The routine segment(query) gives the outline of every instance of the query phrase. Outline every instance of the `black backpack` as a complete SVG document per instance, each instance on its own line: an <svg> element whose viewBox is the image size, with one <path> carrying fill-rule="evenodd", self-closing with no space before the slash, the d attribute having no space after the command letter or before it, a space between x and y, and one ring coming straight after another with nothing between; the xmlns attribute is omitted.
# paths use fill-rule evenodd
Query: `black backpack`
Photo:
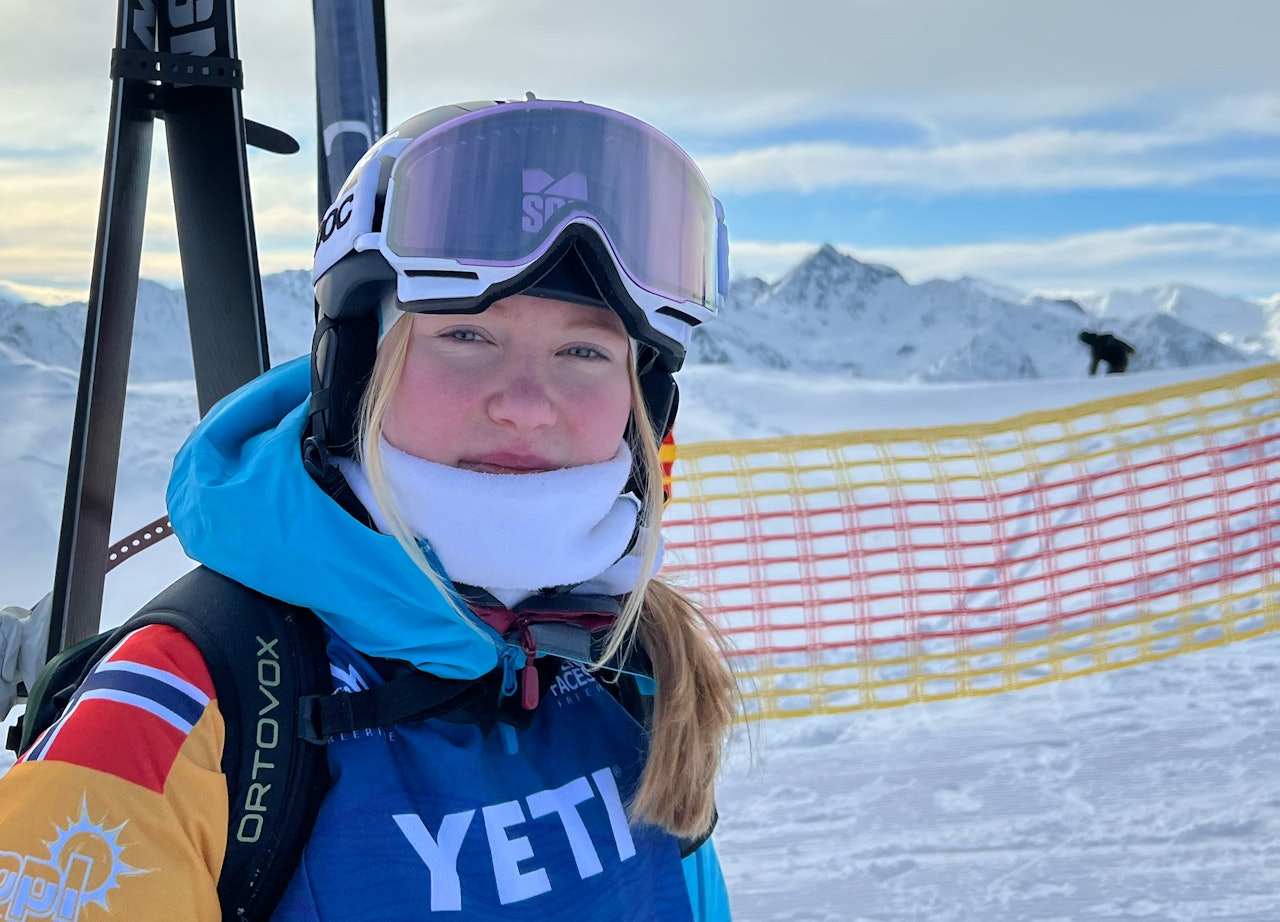
<svg viewBox="0 0 1280 922"><path fill-rule="evenodd" d="M183 632L198 648L210 671L226 733L222 764L229 792L229 823L226 852L218 890L224 920L240 922L269 918L295 871L330 783L324 742L337 735L433 717L469 707L481 721L504 711L504 720L519 724L533 719L510 699L500 704L501 676L494 674L475 680L446 680L406 667L384 683L360 692L333 694L324 628L312 611L265 596L209 569L199 566L166 589L123 625L67 648L46 665L28 695L26 712L9 731L8 748L20 754L60 717L88 673L127 633L149 624L168 624ZM641 693L633 674L650 672L643 660L602 684L636 720L647 726L651 717L651 696ZM545 686L558 670L560 660L552 654L536 661L541 682ZM693 853L711 834L680 842L682 858Z"/></svg>

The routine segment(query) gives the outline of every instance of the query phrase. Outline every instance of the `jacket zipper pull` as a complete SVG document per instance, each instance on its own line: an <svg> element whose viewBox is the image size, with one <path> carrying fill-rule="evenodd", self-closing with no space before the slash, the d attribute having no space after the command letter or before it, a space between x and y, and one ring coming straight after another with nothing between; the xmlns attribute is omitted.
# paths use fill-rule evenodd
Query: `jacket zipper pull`
<svg viewBox="0 0 1280 922"><path fill-rule="evenodd" d="M516 666L517 650L514 646L507 644L503 648L500 654L500 662L502 669L502 685L499 698L504 699L515 694L519 685L520 667Z"/></svg>
<svg viewBox="0 0 1280 922"><path fill-rule="evenodd" d="M528 625L522 625L521 630L521 645L526 657L526 661L522 671L521 684L521 704L524 709L530 711L536 710L540 700L540 682L535 663L537 652L537 648Z"/></svg>

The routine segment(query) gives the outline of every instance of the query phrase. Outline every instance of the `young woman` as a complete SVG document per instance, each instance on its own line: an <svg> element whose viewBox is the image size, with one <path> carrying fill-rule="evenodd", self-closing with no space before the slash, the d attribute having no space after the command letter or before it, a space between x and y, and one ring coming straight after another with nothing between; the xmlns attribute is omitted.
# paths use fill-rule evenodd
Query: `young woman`
<svg viewBox="0 0 1280 922"><path fill-rule="evenodd" d="M323 625L335 695L352 695L429 675L466 689L439 714L325 738L328 781L300 858L270 919L728 919L727 900L710 840L720 750L733 716L732 684L695 606L654 576L661 561L660 518L664 499L657 447L675 417L675 382L692 327L714 316L725 287L726 241L720 209L691 160L668 138L623 114L585 104L531 101L442 107L411 119L378 143L355 169L319 228L315 263L317 330L311 358L277 368L213 409L177 456L168 496L173 526L193 559L259 594L313 611ZM136 629L98 665L71 706L0 782L0 907L8 918L218 920L218 885L230 837L245 839L257 793L230 804L222 768L229 748L248 744L227 736L215 681L195 645L174 627L156 624ZM253 774L271 769L272 661L264 656Z"/></svg>

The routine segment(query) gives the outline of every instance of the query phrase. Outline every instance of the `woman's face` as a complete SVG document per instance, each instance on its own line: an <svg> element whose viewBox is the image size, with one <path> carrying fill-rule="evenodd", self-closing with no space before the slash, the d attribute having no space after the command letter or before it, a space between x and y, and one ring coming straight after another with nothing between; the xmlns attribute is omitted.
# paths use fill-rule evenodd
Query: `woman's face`
<svg viewBox="0 0 1280 922"><path fill-rule="evenodd" d="M607 461L616 455L631 409L629 339L619 318L610 310L517 294L498 301L476 315L413 315L405 364L383 423L383 435L391 445L409 454L440 464L490 473L530 473Z"/></svg>

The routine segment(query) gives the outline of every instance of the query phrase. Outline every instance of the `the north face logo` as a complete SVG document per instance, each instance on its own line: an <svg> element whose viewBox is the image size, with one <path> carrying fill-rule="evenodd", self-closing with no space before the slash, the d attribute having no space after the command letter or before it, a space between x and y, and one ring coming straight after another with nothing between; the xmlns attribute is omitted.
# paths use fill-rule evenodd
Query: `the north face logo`
<svg viewBox="0 0 1280 922"><path fill-rule="evenodd" d="M527 232L535 233L541 230L545 224L560 208L572 201L585 202L588 198L586 176L580 172L572 172L557 180L544 170L534 168L523 170L522 229Z"/></svg>
<svg viewBox="0 0 1280 922"><path fill-rule="evenodd" d="M576 663L564 662L556 677L546 689L557 705L563 707L575 704L603 691L598 681L590 675Z"/></svg>

